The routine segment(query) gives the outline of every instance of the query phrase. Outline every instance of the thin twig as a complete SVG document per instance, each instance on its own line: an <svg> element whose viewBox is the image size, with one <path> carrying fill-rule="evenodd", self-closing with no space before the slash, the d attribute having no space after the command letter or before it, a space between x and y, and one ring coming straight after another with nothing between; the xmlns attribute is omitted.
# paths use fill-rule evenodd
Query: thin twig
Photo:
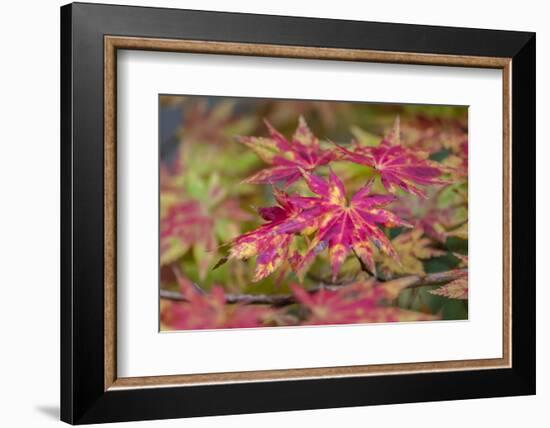
<svg viewBox="0 0 550 428"><path fill-rule="evenodd" d="M294 295L290 294L278 295L254 294L225 294L226 303L233 304L237 303L246 304L264 304L269 305L282 306L296 302ZM430 274L423 276L412 275L394 279L397 280L407 280L411 283L405 288L418 288L423 286L432 285L444 284L467 275L468 269L457 269L453 270ZM165 299L177 301L186 301L185 297L178 291L170 291L160 289L160 297ZM312 293L322 289L333 291L354 283L354 281L348 284L336 285L328 285L324 284L307 290ZM392 280L384 282L387 283Z"/></svg>
<svg viewBox="0 0 550 428"><path fill-rule="evenodd" d="M377 279L379 279L374 271L372 273L366 264L363 260L357 253L355 250L355 249L352 248L353 253L358 261L360 265L361 270L369 275L374 277Z"/></svg>

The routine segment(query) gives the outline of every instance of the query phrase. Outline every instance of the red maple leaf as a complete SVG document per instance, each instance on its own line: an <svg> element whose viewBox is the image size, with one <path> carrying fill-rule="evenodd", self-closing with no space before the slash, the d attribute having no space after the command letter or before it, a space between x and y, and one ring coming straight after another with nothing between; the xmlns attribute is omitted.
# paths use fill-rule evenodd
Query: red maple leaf
<svg viewBox="0 0 550 428"><path fill-rule="evenodd" d="M252 282L259 281L271 273L285 262L292 259L291 243L293 238L292 234L286 233L274 233L275 229L286 221L296 217L301 211L291 200L288 194L281 190L274 188L273 193L278 205L273 207L261 208L258 210L261 217L268 222L255 229L240 236L233 240L228 258L247 259L257 255L255 274Z"/></svg>
<svg viewBox="0 0 550 428"><path fill-rule="evenodd" d="M322 289L315 293L311 294L298 285L292 285L291 289L297 301L308 309L309 313L310 312L305 324L317 325L322 324L344 324L357 322L360 316L372 311L376 306L378 300L369 296L361 297L357 296L353 299L346 298L344 294L340 291L331 291Z"/></svg>
<svg viewBox="0 0 550 428"><path fill-rule="evenodd" d="M301 171L306 182L311 191L320 197L293 196L290 201L302 212L289 218L272 228L272 233L294 233L313 228L316 232L306 253L296 267L299 270L309 263L315 255L328 246L334 281L341 266L349 252L353 251L371 271L375 271L371 243L390 256L397 257L396 253L387 237L379 227L381 225L389 227L410 226L391 212L380 208L390 203L395 199L393 195L370 195L372 182L359 189L350 200L346 199L344 185L331 169L328 182L318 176L313 175L305 171Z"/></svg>
<svg viewBox="0 0 550 428"><path fill-rule="evenodd" d="M166 264L172 262L175 257L185 253L190 248L194 246L201 246L205 251L210 252L214 250L216 245L216 240L214 234L214 220L204 212L199 201L190 199L179 202L169 207L166 214L160 219L160 242L161 264ZM176 240L178 245L175 252L173 251Z"/></svg>
<svg viewBox="0 0 550 428"><path fill-rule="evenodd" d="M239 141L250 148L265 162L273 166L262 170L243 181L247 183L261 184L283 182L287 187L300 178L300 168L309 171L326 164L335 158L335 150L322 150L319 141L310 130L304 118L300 116L298 126L291 140L288 140L266 120L265 121L271 138L259 137L240 137Z"/></svg>
<svg viewBox="0 0 550 428"><path fill-rule="evenodd" d="M238 234L237 224L251 219L251 215L242 210L238 199L228 196L217 180L211 178L204 193L197 199L190 196L176 186L174 178L167 175L163 176L161 171L161 200L160 237L160 260L161 266L166 266L178 260L189 251L191 250L197 264L199 276L202 280L206 277L209 266L215 257L220 235L217 229L218 222L225 221L224 233L229 234L233 232L233 237Z"/></svg>
<svg viewBox="0 0 550 428"><path fill-rule="evenodd" d="M355 150L351 151L341 146L336 147L342 152L344 159L374 168L380 175L382 183L387 190L394 193L398 188L421 197L425 197L424 193L417 185L424 185L446 184L447 182L439 178L444 172L444 168L435 162L428 159L428 153L410 149L400 145L400 124L399 117L397 117L391 131L384 137L379 145L374 147L368 147L356 145Z"/></svg>
<svg viewBox="0 0 550 428"><path fill-rule="evenodd" d="M435 316L383 305L385 300L395 298L408 284L402 280L396 280L385 283L379 283L375 281L359 282L345 286L338 290L329 290L323 289L311 294L303 288L297 285L291 285L291 289L297 301L307 309L309 313L304 324L316 325L323 324L338 324L409 321L430 320L436 319Z"/></svg>
<svg viewBox="0 0 550 428"><path fill-rule="evenodd" d="M161 322L172 329L186 330L195 329L240 328L260 327L273 311L263 306L255 306L239 304L227 305L223 288L215 285L209 293L201 293L190 281L178 275L178 280L181 292L185 300L184 302L172 302L164 307L161 313Z"/></svg>

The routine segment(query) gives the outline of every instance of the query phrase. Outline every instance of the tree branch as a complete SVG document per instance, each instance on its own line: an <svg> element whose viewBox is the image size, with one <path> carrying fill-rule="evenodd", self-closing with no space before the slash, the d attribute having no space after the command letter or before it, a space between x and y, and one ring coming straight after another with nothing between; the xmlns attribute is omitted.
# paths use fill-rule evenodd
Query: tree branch
<svg viewBox="0 0 550 428"><path fill-rule="evenodd" d="M279 306L289 304L294 302L294 295L277 295L255 294L232 294L230 293L225 295L226 302L230 304L238 303L245 304L266 304ZM178 291L170 291L160 289L160 297L165 299L177 301L184 301L188 300Z"/></svg>
<svg viewBox="0 0 550 428"><path fill-rule="evenodd" d="M444 284L467 275L468 269L455 269L449 271L434 273L423 276L418 276L414 275L397 278L387 281L381 282L387 284L393 280L406 281L410 282L406 288L418 288L423 286ZM278 306L282 306L296 302L295 297L291 294L277 295L255 294L225 294L226 302L230 304L240 303L243 304L262 304ZM160 289L160 297L168 300L179 301L186 301L186 299L180 292ZM350 282L350 283L338 285L323 285L311 288L308 292L315 292L322 289L334 291L356 282Z"/></svg>

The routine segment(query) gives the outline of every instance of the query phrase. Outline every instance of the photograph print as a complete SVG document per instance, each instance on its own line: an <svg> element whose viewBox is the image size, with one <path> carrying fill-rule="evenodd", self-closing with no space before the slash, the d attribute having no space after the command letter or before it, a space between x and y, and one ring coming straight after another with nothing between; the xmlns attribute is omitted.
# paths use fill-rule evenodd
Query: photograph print
<svg viewBox="0 0 550 428"><path fill-rule="evenodd" d="M279 327L468 320L468 107L460 106L395 104L185 95L159 95L159 231L160 331Z"/></svg>

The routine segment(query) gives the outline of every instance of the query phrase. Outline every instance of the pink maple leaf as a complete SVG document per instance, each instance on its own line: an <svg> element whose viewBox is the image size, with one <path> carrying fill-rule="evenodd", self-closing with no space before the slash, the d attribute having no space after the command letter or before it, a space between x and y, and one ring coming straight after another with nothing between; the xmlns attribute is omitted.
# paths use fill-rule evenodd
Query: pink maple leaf
<svg viewBox="0 0 550 428"><path fill-rule="evenodd" d="M265 122L271 138L259 137L240 137L239 141L253 150L263 161L273 166L262 170L243 181L247 183L261 184L283 182L287 187L300 178L300 168L310 172L317 167L328 163L335 158L335 150L322 150L319 141L310 130L304 118L300 116L298 126L292 138L288 140L266 120Z"/></svg>
<svg viewBox="0 0 550 428"><path fill-rule="evenodd" d="M419 312L409 311L394 307L385 306L384 301L389 298L393 298L406 284L396 284L392 281L387 283L378 283L374 281L360 282L345 286L338 290L329 290L323 289L311 294L299 285L291 285L291 289L297 301L307 309L309 313L305 323L310 325L385 322L429 320L437 319L433 316Z"/></svg>
<svg viewBox="0 0 550 428"><path fill-rule="evenodd" d="M342 152L344 159L374 168L380 175L382 183L388 191L395 193L398 188L424 198L425 194L418 186L446 184L440 177L444 172L444 168L435 162L428 159L428 153L409 149L400 144L400 124L399 117L397 117L391 131L384 137L379 145L374 147L356 146L353 152L341 146L336 147Z"/></svg>
<svg viewBox="0 0 550 428"><path fill-rule="evenodd" d="M276 228L285 222L297 216L301 211L291 200L288 194L281 190L274 188L273 193L278 205L273 207L261 208L258 210L260 215L267 222L256 229L242 235L232 241L228 258L247 259L257 255L256 266L253 282L257 282L267 276L280 266L286 261L292 259L291 245L293 237L292 234L284 233L275 233Z"/></svg>
<svg viewBox="0 0 550 428"><path fill-rule="evenodd" d="M398 258L390 242L378 225L393 227L410 225L391 212L380 208L394 201L394 196L371 194L372 181L360 189L348 200L346 197L344 185L331 169L328 182L318 176L313 175L305 171L301 171L308 186L319 197L292 196L291 201L296 207L302 210L299 214L292 216L273 228L273 233L294 233L313 228L316 232L305 254L296 267L299 270L309 263L314 256L328 246L333 276L334 281L341 266L349 252L353 251L366 265L373 273L375 269L371 243L390 256Z"/></svg>
<svg viewBox="0 0 550 428"><path fill-rule="evenodd" d="M205 213L199 201L190 199L179 202L171 206L165 215L161 218L160 225L160 246L161 264L166 264L173 261L173 255L170 253L175 239L179 243L180 249L177 254L180 255L184 253L193 246L201 246L206 252L210 252L214 250L216 245L216 240L214 234L214 219ZM204 271L206 266L200 268Z"/></svg>
<svg viewBox="0 0 550 428"><path fill-rule="evenodd" d="M265 306L236 304L226 304L225 294L222 287L214 286L209 293L201 293L190 281L178 275L178 280L181 292L185 300L184 302L174 302L164 307L161 316L161 322L173 329L187 330L196 329L237 328L243 328L260 327L273 311Z"/></svg>
<svg viewBox="0 0 550 428"><path fill-rule="evenodd" d="M292 285L291 289L297 301L308 309L310 313L305 323L314 325L323 324L344 324L357 322L361 316L369 312L375 308L378 300L370 296L366 297L359 297L355 299L349 299L340 291L331 291L323 289L315 293L311 294L298 285Z"/></svg>
<svg viewBox="0 0 550 428"><path fill-rule="evenodd" d="M226 231L235 230L237 223L250 220L250 214L241 209L240 204L237 198L227 196L224 190L217 181L211 179L205 194L199 199L191 198L175 186L173 178L161 173L161 190L162 196L166 200L161 200L160 237L160 261L162 266L171 264L192 249L198 268L199 278L204 279L215 255L218 244L218 234L216 230L216 223L221 220L226 220Z"/></svg>

